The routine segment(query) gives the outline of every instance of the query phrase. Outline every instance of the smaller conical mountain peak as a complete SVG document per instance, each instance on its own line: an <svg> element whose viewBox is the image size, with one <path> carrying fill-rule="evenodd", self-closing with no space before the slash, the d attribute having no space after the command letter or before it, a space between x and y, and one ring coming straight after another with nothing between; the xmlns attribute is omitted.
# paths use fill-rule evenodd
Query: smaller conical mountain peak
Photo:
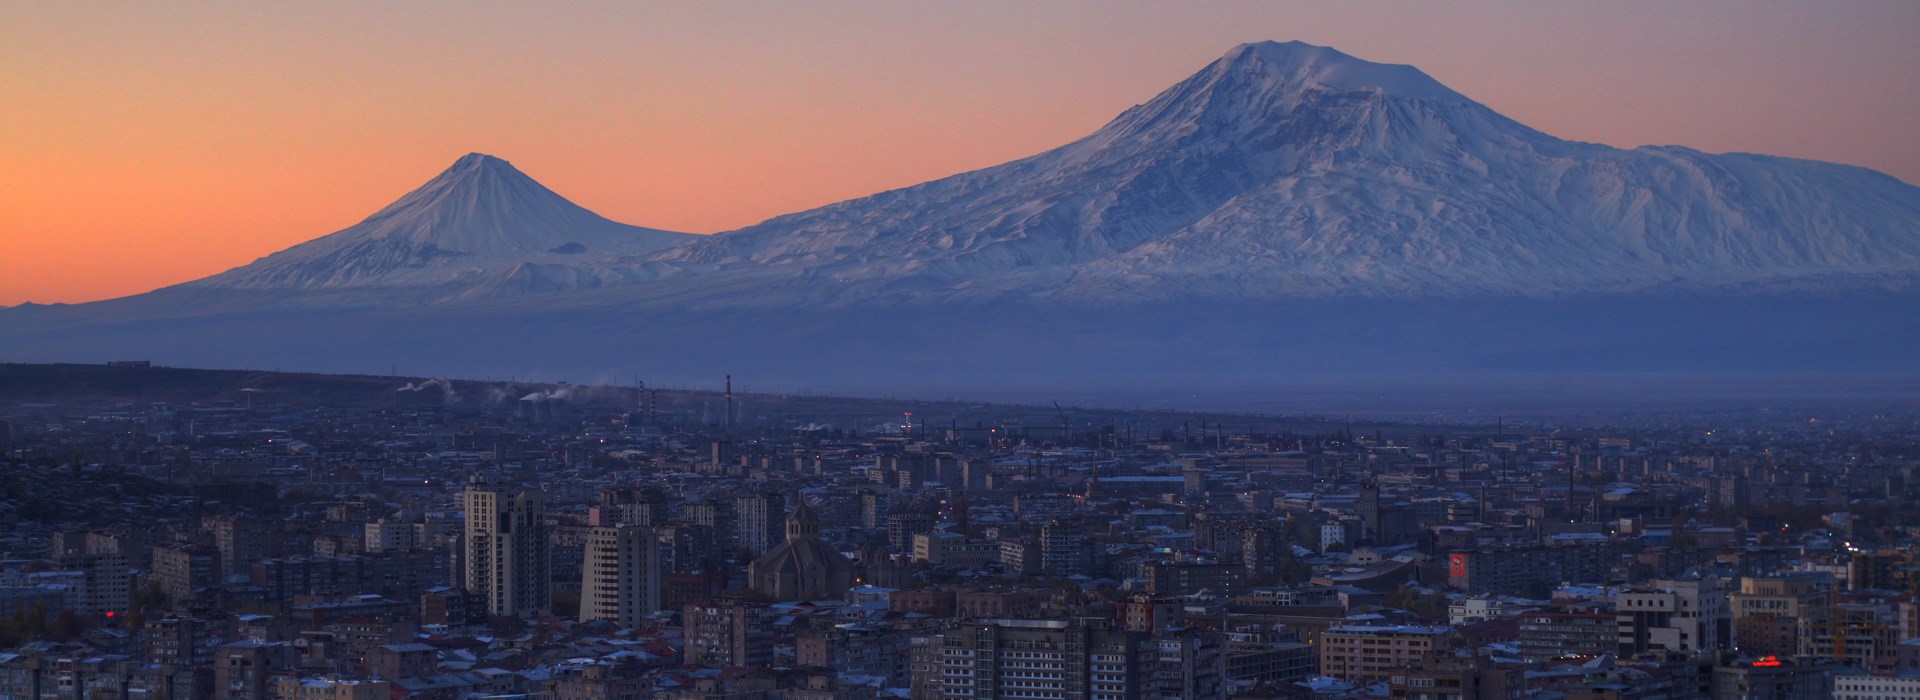
<svg viewBox="0 0 1920 700"><path fill-rule="evenodd" d="M510 174L521 177L526 177L507 160L487 154L475 152L465 155L458 159L442 173L442 177L453 175L466 175L488 173Z"/></svg>
<svg viewBox="0 0 1920 700"><path fill-rule="evenodd" d="M476 152L470 152L456 161L455 166L457 167L465 165L498 165L511 167L509 162L493 155Z"/></svg>
<svg viewBox="0 0 1920 700"><path fill-rule="evenodd" d="M519 199L560 200L559 195L553 193L503 159L478 152L465 155L416 190L373 215L369 220L377 219L424 205L437 205L449 199L468 200L479 198L493 198L508 201Z"/></svg>
<svg viewBox="0 0 1920 700"><path fill-rule="evenodd" d="M648 252L684 243L689 235L635 227L610 221L565 199L499 157L470 152L422 185L353 226L194 284L209 286L312 289L391 284L446 284L450 280L516 269L523 263L553 256L594 256Z"/></svg>

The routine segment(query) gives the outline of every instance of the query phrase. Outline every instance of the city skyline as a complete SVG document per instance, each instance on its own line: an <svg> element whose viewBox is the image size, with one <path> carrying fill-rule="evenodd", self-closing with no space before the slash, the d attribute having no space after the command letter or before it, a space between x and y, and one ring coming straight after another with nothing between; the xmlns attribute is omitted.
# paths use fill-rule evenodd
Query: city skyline
<svg viewBox="0 0 1920 700"><path fill-rule="evenodd" d="M0 699L477 700L1920 700L1920 160L1920 1L1604 3L1006 2L411 3L120 5L79 2L1 5L0 257Z"/></svg>
<svg viewBox="0 0 1920 700"><path fill-rule="evenodd" d="M1910 182L1920 179L1920 147L1904 117L1920 108L1920 61L1896 40L1920 26L1920 10L1893 3L1779 5L1447 6L1214 6L1200 11L1134 6L1099 13L1091 6L878 6L520 9L486 6L440 22L431 5L305 13L287 8L151 12L86 5L3 10L8 60L0 78L34 107L0 117L0 124L29 137L0 148L0 213L0 304L78 302L131 294L211 274L350 224L460 154L478 149L510 158L588 208L628 224L705 233L1025 156L1081 136L1238 42L1298 38L1383 62L1412 64L1503 114L1561 137L1616 145L1677 144L1708 151L1752 151L1876 168Z"/></svg>

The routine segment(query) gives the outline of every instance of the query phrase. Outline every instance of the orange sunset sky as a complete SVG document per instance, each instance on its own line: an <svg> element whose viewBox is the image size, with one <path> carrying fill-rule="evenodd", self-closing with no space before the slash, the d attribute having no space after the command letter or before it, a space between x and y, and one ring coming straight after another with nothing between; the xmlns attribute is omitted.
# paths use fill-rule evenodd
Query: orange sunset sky
<svg viewBox="0 0 1920 700"><path fill-rule="evenodd" d="M1299 39L1377 61L1411 64L1508 116L1561 137L1619 145L1678 144L1710 151L1751 151L1856 164L1920 183L1920 2L1188 3L1053 2L321 3L113 3L0 1L0 304L74 302L121 296L205 276L355 223L473 150L500 156L573 201L618 221L703 234L1030 155L1082 136L1244 41Z"/></svg>

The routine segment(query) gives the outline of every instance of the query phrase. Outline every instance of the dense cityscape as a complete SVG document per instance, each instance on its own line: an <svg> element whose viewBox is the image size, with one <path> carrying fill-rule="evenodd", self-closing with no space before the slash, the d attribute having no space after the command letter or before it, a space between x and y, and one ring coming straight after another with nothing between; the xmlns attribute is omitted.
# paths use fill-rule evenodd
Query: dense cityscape
<svg viewBox="0 0 1920 700"><path fill-rule="evenodd" d="M1920 129L1920 2L1300 2L299 2L201 0L188 3L0 3L0 238L0 700L1920 700Z"/></svg>
<svg viewBox="0 0 1920 700"><path fill-rule="evenodd" d="M293 401L246 389L222 399L22 402L0 408L0 699L270 698L835 699L1509 698L1548 699L1920 698L1920 513L1914 512L1920 431L1914 415L1780 416L1764 421L1709 415L1615 427L1497 421L1448 425L973 404L839 403L719 391L493 385L485 402L480 383L365 381L381 385L382 400Z"/></svg>

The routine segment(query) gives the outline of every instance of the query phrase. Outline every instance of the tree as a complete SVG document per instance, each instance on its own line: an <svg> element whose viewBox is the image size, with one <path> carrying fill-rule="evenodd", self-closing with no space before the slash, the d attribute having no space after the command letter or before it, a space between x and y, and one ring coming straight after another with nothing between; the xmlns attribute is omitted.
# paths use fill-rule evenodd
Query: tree
<svg viewBox="0 0 1920 700"><path fill-rule="evenodd" d="M1312 567L1302 562L1290 553L1282 558L1279 568L1279 577L1282 582L1289 583L1299 583L1309 581L1313 575Z"/></svg>
<svg viewBox="0 0 1920 700"><path fill-rule="evenodd" d="M158 581L150 581L138 591L133 601L134 610L158 610L165 609L169 603L168 596L161 587Z"/></svg>
<svg viewBox="0 0 1920 700"><path fill-rule="evenodd" d="M44 601L39 601L26 613L22 629L25 636L30 639L44 639L47 632L47 621L48 611Z"/></svg>
<svg viewBox="0 0 1920 700"><path fill-rule="evenodd" d="M80 637L90 626L86 620L70 609L59 611L49 629L49 634L51 638L62 641L71 641Z"/></svg>
<svg viewBox="0 0 1920 700"><path fill-rule="evenodd" d="M1435 620L1444 619L1448 616L1451 600L1444 592L1435 591L1422 594L1419 589L1409 586L1392 591L1384 597L1384 602L1387 606L1407 611L1425 620Z"/></svg>

